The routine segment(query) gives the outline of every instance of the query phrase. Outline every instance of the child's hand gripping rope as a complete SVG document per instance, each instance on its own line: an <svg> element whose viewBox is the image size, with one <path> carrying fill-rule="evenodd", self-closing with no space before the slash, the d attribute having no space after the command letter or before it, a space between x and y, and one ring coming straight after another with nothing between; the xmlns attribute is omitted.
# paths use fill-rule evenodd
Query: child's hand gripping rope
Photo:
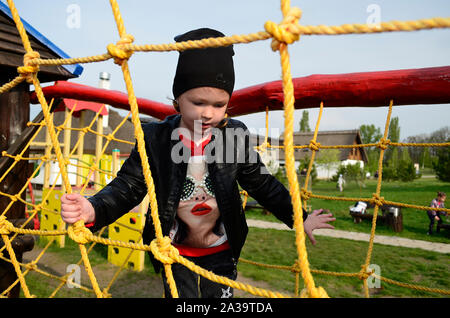
<svg viewBox="0 0 450 318"><path fill-rule="evenodd" d="M81 195L76 193L70 194L64 194L61 198L61 216L64 222L71 224L75 223L80 220L84 220L85 224L91 223L95 221L95 213L94 209L92 205L85 197Z"/></svg>

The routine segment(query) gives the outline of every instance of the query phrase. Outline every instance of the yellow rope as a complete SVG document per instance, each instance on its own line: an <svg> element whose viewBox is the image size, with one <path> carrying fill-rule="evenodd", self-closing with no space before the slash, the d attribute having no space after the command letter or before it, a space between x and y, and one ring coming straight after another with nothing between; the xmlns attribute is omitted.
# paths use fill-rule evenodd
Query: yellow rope
<svg viewBox="0 0 450 318"><path fill-rule="evenodd" d="M283 22L279 28L273 29L272 24L266 25L267 29L272 32L276 40L272 44L272 49L279 50L281 59L284 102L285 132L284 130L285 162L289 184L289 190L291 195L294 212L294 227L296 231L296 243L299 263L302 270L302 276L305 282L306 290L302 292L301 297L328 297L324 289L320 287L316 288L313 278L310 272L307 256L303 223L302 203L300 199L300 191L295 168L295 159L293 147L293 136L294 98L292 81L287 43L292 42L298 39L298 34L292 32L290 24L295 24L301 16L300 11L291 9L289 1L283 0L282 3Z"/></svg>
<svg viewBox="0 0 450 318"><path fill-rule="evenodd" d="M264 24L265 31L250 34L158 45L135 45L133 36L126 33L125 26L116 0L109 0L120 38L116 44L110 44L106 47L107 53L94 56L64 59L41 59L38 52L33 50L13 0L7 0L25 50L23 66L18 67L17 71L19 75L10 82L0 87L0 94L6 92L24 81L33 84L44 114L44 121L38 125L47 127L65 188L68 194L72 192L66 167L71 164L69 160L79 145L80 139L68 157L64 158L58 140L59 132L66 129L65 124L55 127L37 75L40 65L58 65L97 62L113 58L115 63L121 67L129 98L131 119L134 126L134 131L150 202L151 217L155 228L156 238L148 245L115 241L93 235L84 225L82 220L64 230L51 231L31 230L14 227L4 216L14 202L19 201L34 208L28 223L38 211L44 210L43 204L33 205L22 199L21 195L43 163L53 159L46 156L38 157L42 162L20 191L16 195L0 192L1 196L8 197L11 201L0 217L0 234L5 242L5 247L0 250L7 249L18 277L17 281L9 287L7 292L19 281L26 297L32 297L26 284L24 277L30 270L39 271L36 264L51 242L47 246L36 260L28 264L22 264L17 261L10 242L19 234L27 234L47 236L67 235L80 246L81 258L92 285L92 290L82 286L78 287L90 292L94 292L97 297L110 297L108 291L118 274L114 276L109 285L102 292L91 267L88 255L93 246L98 243L152 252L163 264L172 295L178 298L178 293L171 269L171 263L181 263L192 271L213 281L246 291L255 295L266 297L289 297L289 296L257 288L216 275L197 266L178 254L178 250L172 246L170 238L163 236L153 181L146 151L137 102L128 65L128 61L134 52L163 51L180 51L199 48L214 47L272 39L271 48L280 54L284 100L285 136L283 146L271 146L268 141L268 107L266 107L266 134L264 142L257 150L265 150L269 148L285 148L287 174L294 213L294 223L296 239L297 259L292 266L262 265L271 268L287 269L296 274L296 286L295 295L298 296L299 274L303 277L305 289L300 292L300 297L329 297L324 289L315 285L312 273L348 277L356 277L363 280L365 295L369 297L367 279L375 275L367 270L371 258L376 225L377 212L382 204L393 204L425 210L432 209L428 207L387 201L380 195L382 176L382 164L384 151L389 147L403 146L434 147L450 146L450 143L394 143L387 139L388 126L392 110L393 100L390 104L383 138L377 143L357 145L324 146L317 142L318 129L323 110L323 102L320 106L320 110L313 137L308 146L294 146L293 141L294 98L288 46L298 41L301 35L325 35L373 33L399 31L410 31L450 27L450 18L436 18L413 21L395 21L381 23L376 27L363 24L347 24L339 26L303 26L298 23L301 16L301 9L290 7L290 0L281 0L282 22L278 24L268 21ZM306 201L311 198L348 201L364 200L375 204L368 250L365 262L358 273L339 273L310 269L306 248L302 214L302 198ZM379 174L376 191L371 198L340 198L316 195L307 191L308 180L311 173L315 154L320 149L371 147L380 147ZM312 152L304 187L300 190L295 169L294 149L309 148ZM101 113L99 111L88 127L68 129L81 132L84 137L87 132L104 137L107 141L101 152L103 155L109 142L114 141L133 144L113 136L126 121L126 117L110 135L100 134L90 128ZM408 288L450 295L449 291L401 283L382 277L376 277L384 281ZM2 151L2 156L13 158L15 162L0 179L1 183L18 161L32 159L23 156L37 132L19 155L12 155ZM90 169L81 193L85 190L90 176L95 170L111 175L97 167L100 158L96 158L95 164ZM61 283L51 295L52 298L67 280L68 274L60 279ZM243 208L247 205L248 194L243 190L244 199ZM93 242L88 252L85 245ZM25 272L21 272L21 265L26 268ZM8 238L9 233L14 233L14 237ZM442 208L438 210L449 212L450 210ZM50 190L42 202L50 195ZM55 277L44 272L49 277Z"/></svg>
<svg viewBox="0 0 450 318"><path fill-rule="evenodd" d="M384 156L385 147L380 147L380 154L379 158L378 167L379 174L376 189L376 193L374 193L374 200L375 206L372 221L372 225L369 242L369 246L367 254L365 263L362 268L362 271L366 271L370 263L373 247L376 225L376 221L379 208L382 204L382 200L380 200L380 196L382 179L383 155ZM389 125L392 112L393 105L393 101L391 99L390 103L388 113L386 120L384 135L382 140L387 140L389 129ZM368 279L364 279L365 288L365 294L368 299L369 293L368 288L366 283Z"/></svg>
<svg viewBox="0 0 450 318"><path fill-rule="evenodd" d="M138 151L140 156L144 175L147 186L150 204L151 214L155 230L155 234L160 244L163 242L163 235L158 213L158 208L153 180L145 147L144 136L141 125L136 97L134 91L127 61L130 56L127 52L124 54L117 54L115 57L115 62L121 66L128 94L131 113L132 113L132 121L134 125ZM121 39L122 43L128 41L132 41L131 37L127 36L124 25L122 20L117 2L114 0L110 0L110 2ZM164 264L167 280L171 290L172 297L177 298L178 294L171 270L170 265ZM119 53L114 51L110 51L110 53Z"/></svg>

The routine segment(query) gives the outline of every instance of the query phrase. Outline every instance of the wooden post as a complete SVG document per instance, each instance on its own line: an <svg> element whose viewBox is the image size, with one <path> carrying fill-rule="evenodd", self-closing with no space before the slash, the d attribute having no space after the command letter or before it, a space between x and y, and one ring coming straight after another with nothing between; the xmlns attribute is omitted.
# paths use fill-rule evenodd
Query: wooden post
<svg viewBox="0 0 450 318"><path fill-rule="evenodd" d="M66 106L65 111L65 115L66 123L64 131L64 144L63 155L64 159L69 160L70 160L69 155L70 155L71 139L71 135L72 117L70 113L70 111ZM66 189L64 182L61 182L61 187L62 193L65 193ZM65 167L66 172L68 172L68 167L66 164Z"/></svg>
<svg viewBox="0 0 450 318"><path fill-rule="evenodd" d="M112 170L113 178L116 176L119 169L120 161L120 150L118 149L113 149L112 152Z"/></svg>
<svg viewBox="0 0 450 318"><path fill-rule="evenodd" d="M79 145L77 151L77 156L78 160L77 167L77 178L76 185L77 187L81 187L84 181L82 176L83 170L80 166L83 165L82 162L84 150L84 134L81 130L78 135L79 141L80 139ZM79 128L84 128L84 125L85 111L83 110L80 111L79 124Z"/></svg>
<svg viewBox="0 0 450 318"><path fill-rule="evenodd" d="M18 85L9 91L0 95L0 153L5 150L18 139L26 128L29 120L29 84L25 82ZM31 173L28 160L20 160L8 174L0 183L0 191L13 195L17 194L25 184ZM0 265L0 293L9 287L17 278L16 272L10 263L1 260ZM6 218L11 222L16 219L21 219L25 218L25 204L18 200L11 205L11 206L5 214ZM8 197L0 195L0 215L4 212L12 200ZM19 297L20 291L20 285L18 285L9 292L7 296L13 298ZM21 262L24 250L14 248L17 261ZM10 80L5 72L0 75L0 85L6 83ZM26 201L26 193L25 190L20 198ZM29 149L23 155L29 157ZM0 247L4 244L0 238ZM4 256L8 257L4 251Z"/></svg>
<svg viewBox="0 0 450 318"><path fill-rule="evenodd" d="M45 145L46 143L45 150L45 156L47 160L44 164L44 179L43 188L49 188L50 186L51 163L51 150L52 150L50 134L49 135L48 127L45 127ZM51 119L53 122L53 112L51 115Z"/></svg>
<svg viewBox="0 0 450 318"><path fill-rule="evenodd" d="M95 159L98 160L98 164L96 168L99 169L101 166L101 156L103 133L103 115L99 115L97 122L97 129L96 144L95 155ZM94 179L95 183L93 188L97 191L101 189L100 182L100 174L99 170L95 170Z"/></svg>
<svg viewBox="0 0 450 318"><path fill-rule="evenodd" d="M0 95L0 153L5 150L19 138L23 131L27 128L27 124L29 120L29 85L26 83L22 83L6 93ZM17 194L24 185L30 175L27 160L22 160L17 163L15 167L0 184L0 191L11 194ZM21 201L16 201L8 211L6 217L13 219L23 218L25 214L25 206ZM0 214L4 211L10 200L8 197L0 196ZM21 198L26 199L26 193L24 192ZM24 156L28 156L29 151L24 152Z"/></svg>

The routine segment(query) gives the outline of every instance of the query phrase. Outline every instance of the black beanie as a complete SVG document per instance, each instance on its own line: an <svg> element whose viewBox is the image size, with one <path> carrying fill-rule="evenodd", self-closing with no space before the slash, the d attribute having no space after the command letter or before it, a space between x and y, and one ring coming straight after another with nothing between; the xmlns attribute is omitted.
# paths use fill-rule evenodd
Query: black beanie
<svg viewBox="0 0 450 318"><path fill-rule="evenodd" d="M232 45L225 47L199 49L190 49L180 52L175 76L173 84L173 93L175 100L183 93L191 89L205 86L219 88L229 92L230 98L234 88L235 78L233 60L234 51ZM199 40L212 37L223 37L224 33L208 28L201 28L179 35L173 39L177 42L181 42L191 40Z"/></svg>

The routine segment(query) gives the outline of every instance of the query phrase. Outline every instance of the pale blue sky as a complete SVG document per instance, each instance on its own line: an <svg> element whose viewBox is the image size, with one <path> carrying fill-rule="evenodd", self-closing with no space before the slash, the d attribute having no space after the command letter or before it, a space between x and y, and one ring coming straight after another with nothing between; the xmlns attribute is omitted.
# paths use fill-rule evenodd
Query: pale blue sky
<svg viewBox="0 0 450 318"><path fill-rule="evenodd" d="M300 41L290 47L292 75L298 77L314 74L332 74L440 66L450 65L450 29L377 34L334 36L303 36ZM264 30L264 23L268 20L281 22L280 4L278 0L218 0L167 1L118 0L127 32L135 36L135 44L173 43L173 37L188 30L205 26L220 30L227 35L251 33ZM119 39L109 2L105 0L59 0L15 0L16 5L23 18L71 57L94 55L104 53L108 44L115 42ZM372 12L367 12L368 7L374 4L379 6L381 21L402 20L412 20L439 16L450 17L450 0L403 0L389 1L341 0L291 1L291 5L301 8L304 13L299 23L311 25L338 25L346 23L365 23ZM137 96L169 104L169 100L178 53L138 53L130 59L132 77ZM254 43L235 45L236 89L281 79L281 70L278 53L271 52L269 40ZM408 136L431 132L449 124L450 114L450 104L440 105L401 106L394 109L393 116L399 116L402 139ZM388 107L375 108L325 108L320 130L356 129L362 124L374 124L379 127L384 127ZM84 64L83 74L73 82L97 86L99 72L104 71L111 73L111 89L125 91L121 69L110 61L100 63ZM256 114L239 117L250 127L257 129L265 126L265 114ZM80 9L80 28L71 28L67 21L71 14L67 10L73 3ZM282 110L270 113L270 127L283 130L284 120ZM314 128L318 113L317 109L310 109L310 126ZM297 129L302 110L296 110L295 130Z"/></svg>

